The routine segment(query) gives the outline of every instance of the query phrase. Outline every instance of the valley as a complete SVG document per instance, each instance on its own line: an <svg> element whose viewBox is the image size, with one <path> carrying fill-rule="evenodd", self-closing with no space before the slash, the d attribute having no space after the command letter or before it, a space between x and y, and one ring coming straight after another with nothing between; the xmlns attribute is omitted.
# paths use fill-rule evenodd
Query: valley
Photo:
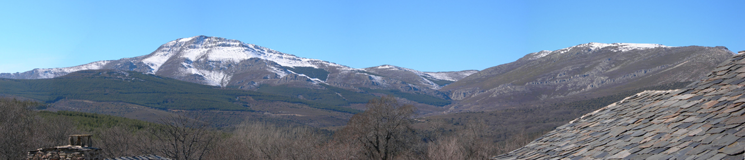
<svg viewBox="0 0 745 160"><path fill-rule="evenodd" d="M114 116L154 123L162 123L162 118L183 115L199 115L199 121L209 122L211 126L227 134L254 124L269 126L311 127L321 133L343 133L355 116L366 112L372 100L390 96L403 106L412 106L411 125L417 138L424 141L411 144L440 145L441 140L449 139L467 134L475 141L483 141L483 152L502 154L517 148L571 120L645 90L667 90L684 88L691 83L705 77L715 68L734 54L725 47L708 47L696 46L674 47L652 44L613 43L588 43L552 51L546 50L528 54L513 62L499 65L478 71L474 70L439 72L426 72L390 65L383 65L365 68L353 68L327 61L299 57L256 45L218 37L196 36L167 42L150 54L136 57L99 61L72 67L39 69L18 73L0 73L0 96L32 101L43 104L33 108L43 114L62 113L75 115L87 113ZM468 134L474 127L479 129L477 134ZM425 151L410 151L417 154Z"/></svg>

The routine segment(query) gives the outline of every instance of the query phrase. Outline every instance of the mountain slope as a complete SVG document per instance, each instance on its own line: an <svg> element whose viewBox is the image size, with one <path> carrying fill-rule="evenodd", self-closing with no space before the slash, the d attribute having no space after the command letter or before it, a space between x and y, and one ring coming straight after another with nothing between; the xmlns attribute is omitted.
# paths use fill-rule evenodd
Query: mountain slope
<svg viewBox="0 0 745 160"><path fill-rule="evenodd" d="M554 51L542 51L529 54L517 61L485 69L444 87L439 91L449 93L449 97L459 102L450 106L450 112L492 110L500 108L529 105L546 102L560 102L580 100L616 94L622 92L647 87L679 82L695 81L704 76L718 64L734 54L723 47L702 47L698 46L678 47L671 47L653 44L641 44L619 43L608 44L598 43L588 43Z"/></svg>
<svg viewBox="0 0 745 160"><path fill-rule="evenodd" d="M706 78L691 84L684 89L642 92L585 115L555 129L523 147L506 154L494 157L498 159L654 159L742 159L745 148L745 126L745 100L743 100L745 79L745 54L738 54L712 70Z"/></svg>
<svg viewBox="0 0 745 160"><path fill-rule="evenodd" d="M263 102L271 102L276 101L302 104L314 108L330 110L339 112L356 113L358 110L348 108L322 102L317 102L290 97L244 90L230 89L223 89L180 81L172 79L130 71L102 70L85 70L71 73L67 75L51 79L24 80L6 79L0 79L0 94L17 96L30 98L51 103L67 99L75 99L102 102L124 102L164 110L212 110L235 111L251 111L252 101Z"/></svg>
<svg viewBox="0 0 745 160"><path fill-rule="evenodd" d="M143 56L114 60L98 61L83 65L63 68L37 69L21 73L0 73L0 78L25 79L42 79L58 77L77 71L86 70L108 69L126 71L133 71L167 77L189 82L214 86L227 87L254 90L263 85L323 89L327 86L331 86L359 92L364 88L387 90L397 90L402 92L428 95L448 99L446 95L436 90L443 86L475 72L470 70L457 72L422 72L410 69L406 69L401 72L378 73L364 69L357 69L334 63L315 59L304 58L263 47L234 40L216 37L200 36L181 38L162 45L152 53Z"/></svg>

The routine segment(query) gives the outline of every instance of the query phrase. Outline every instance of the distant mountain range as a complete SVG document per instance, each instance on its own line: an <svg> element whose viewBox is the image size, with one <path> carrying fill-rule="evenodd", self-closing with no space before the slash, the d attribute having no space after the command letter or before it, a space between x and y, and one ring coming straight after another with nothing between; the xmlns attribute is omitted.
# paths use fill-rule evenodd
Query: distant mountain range
<svg viewBox="0 0 745 160"><path fill-rule="evenodd" d="M39 79L59 77L76 71L104 69L141 72L201 84L224 87L233 87L247 89L255 89L263 85L269 85L273 86L282 85L310 88L324 88L321 84L358 91L360 87L376 89L397 90L406 92L427 94L447 98L436 90L442 87L478 71L472 70L449 72L423 72L405 68L388 65L359 69L321 60L298 57L294 55L284 53L267 48L234 40L216 37L200 36L186 38L181 38L162 45L152 53L138 57L99 61L72 67L60 68L38 69L20 73L0 73L0 78L25 79Z"/></svg>
<svg viewBox="0 0 745 160"><path fill-rule="evenodd" d="M610 44L598 43L588 43L553 51L542 51L529 54L513 62L485 69L444 87L440 89L441 92L448 93L448 97L458 102L449 106L450 112L494 110L501 108L510 108L582 100L611 95L642 88L682 82L690 82L698 80L704 77L719 64L735 54L724 47L705 47L697 46L675 47L653 44L614 43Z"/></svg>
<svg viewBox="0 0 745 160"><path fill-rule="evenodd" d="M723 47L703 47L699 46L673 47L656 44L610 43L589 43L552 51L542 51L529 54L514 62L500 65L480 71L472 70L445 72L425 72L389 65L384 65L361 69L316 59L303 58L255 45L218 37L196 36L174 40L162 45L152 53L137 57L99 61L73 67L40 69L19 73L0 73L0 78L21 79L42 79L53 78L84 70L107 70L132 71L217 87L260 91L306 99L318 93L331 94L336 93L341 99L345 96L335 89L341 89L353 92L377 95L382 94L394 94L419 103L438 106L446 105L447 112L482 111L552 102L562 102L589 99L647 87L673 83L694 81L703 77L718 64L734 54Z"/></svg>

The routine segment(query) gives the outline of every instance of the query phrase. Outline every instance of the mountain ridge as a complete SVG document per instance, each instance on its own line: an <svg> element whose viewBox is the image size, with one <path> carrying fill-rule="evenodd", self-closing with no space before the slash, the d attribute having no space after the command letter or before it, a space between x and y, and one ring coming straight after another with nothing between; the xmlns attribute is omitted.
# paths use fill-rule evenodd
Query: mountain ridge
<svg viewBox="0 0 745 160"><path fill-rule="evenodd" d="M448 106L450 112L494 110L503 107L548 100L558 101L567 100L578 100L607 95L636 88L653 86L668 83L692 81L704 76L706 68L711 68L734 53L723 47L706 47L694 46L674 47L657 44L615 43L586 43L551 51L545 50L528 54L513 62L499 65L479 71L471 70L444 72L426 72L390 65L385 65L363 68L354 68L322 60L299 57L256 45L230 39L200 35L192 37L181 38L165 43L149 54L136 57L99 61L72 67L44 69L36 69L21 73L0 73L0 78L29 79L51 78L67 74L77 70L106 69L141 72L206 85L254 90L264 85L320 89L324 89L326 85L356 92L366 92L370 90L394 90L407 93L428 95L455 102ZM685 70L690 70L691 74L683 74Z"/></svg>
<svg viewBox="0 0 745 160"><path fill-rule="evenodd" d="M71 67L39 69L18 73L0 73L0 78L25 79L40 79L57 77L81 70L111 69L115 70L134 71L168 77L190 82L214 86L226 87L230 86L245 89L255 89L262 84L277 85L284 85L309 88L323 88L322 84L358 91L362 88L381 89L393 89L406 92L439 96L447 100L447 97L437 91L441 86L440 84L447 84L464 77L469 74L475 72L471 70L446 72L423 72L411 69L407 69L399 74L413 74L420 78L403 80L393 78L399 76L387 74L387 76L375 75L363 68L359 69L331 62L316 59L304 58L236 40L217 37L201 36L181 38L165 43L149 54L141 56L111 60L98 61ZM441 83L436 83L432 81L448 81Z"/></svg>
<svg viewBox="0 0 745 160"><path fill-rule="evenodd" d="M469 111L482 111L536 102L578 100L607 95L632 89L677 82L695 81L705 76L709 70L729 57L734 54L725 47L707 47L695 46L673 47L655 44L641 44L619 43L606 44L600 43L588 43L552 51L541 51L528 54L513 62L492 67L477 72L449 85L442 87L440 91L449 94L449 97L458 102L450 106L452 112Z"/></svg>

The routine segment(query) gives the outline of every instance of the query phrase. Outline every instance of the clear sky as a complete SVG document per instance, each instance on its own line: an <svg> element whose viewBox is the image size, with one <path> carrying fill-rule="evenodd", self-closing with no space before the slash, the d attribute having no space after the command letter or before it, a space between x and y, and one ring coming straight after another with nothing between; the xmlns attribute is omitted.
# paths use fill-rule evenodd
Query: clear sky
<svg viewBox="0 0 745 160"><path fill-rule="evenodd" d="M415 1L284 1L280 0L264 1L132 1L105 0L101 1L56 1L4 1L0 3L0 72L22 72L37 68L69 67L100 60L112 60L149 54L164 43L180 38L204 35L235 39L303 57L325 60L357 68L362 68L388 64L424 71L451 71L473 69L479 70L514 61L526 54L543 50L554 50L590 42L613 43L653 43L671 46L725 46L734 52L745 50L745 0L719 1L557 1L501 1L497 0L477 1L441 1L437 0Z"/></svg>

